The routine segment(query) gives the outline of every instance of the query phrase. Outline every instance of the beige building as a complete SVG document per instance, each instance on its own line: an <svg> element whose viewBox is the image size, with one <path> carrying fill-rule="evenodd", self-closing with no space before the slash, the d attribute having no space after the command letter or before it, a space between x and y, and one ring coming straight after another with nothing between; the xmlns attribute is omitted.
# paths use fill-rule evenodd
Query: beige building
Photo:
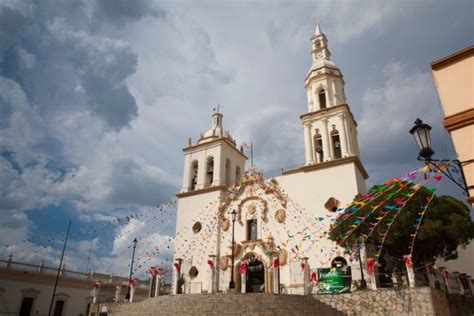
<svg viewBox="0 0 474 316"><path fill-rule="evenodd" d="M444 126L448 131L452 138L458 158L461 162L469 192L468 203L474 205L474 90L474 45L471 46L435 61L431 65L434 80L441 102L445 116L443 122ZM466 272L471 275L474 275L474 244L471 243L466 249L459 249L459 259L450 261L438 260L437 265L446 267L452 271L459 271Z"/></svg>
<svg viewBox="0 0 474 316"><path fill-rule="evenodd" d="M14 262L11 258L7 261L0 261L0 315L19 315L23 316L36 315L48 315L54 285L57 273L57 269L44 266L43 263L36 265ZM92 305L93 301L101 302L124 301L128 282L127 278L97 273L83 273L61 269L60 276L51 315L59 316L98 315L102 310L93 310L98 305ZM139 281L135 289L135 300L143 300L148 296L149 288L147 281ZM93 290L94 285L98 286L98 290Z"/></svg>
<svg viewBox="0 0 474 316"><path fill-rule="evenodd" d="M441 102L445 115L443 123L445 128L448 130L452 138L458 158L461 162L469 192L468 203L474 205L474 95L474 45L471 46L435 61L431 65L434 80Z"/></svg>

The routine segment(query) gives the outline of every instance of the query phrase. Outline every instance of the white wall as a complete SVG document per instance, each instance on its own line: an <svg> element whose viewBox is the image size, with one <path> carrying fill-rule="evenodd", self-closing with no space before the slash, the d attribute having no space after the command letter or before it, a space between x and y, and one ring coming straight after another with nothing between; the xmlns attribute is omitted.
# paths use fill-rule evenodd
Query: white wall
<svg viewBox="0 0 474 316"><path fill-rule="evenodd" d="M324 205L329 198L333 197L341 202L341 207L344 207L352 201L355 195L365 192L365 181L354 163L347 163L347 164L335 166L329 168L316 170L304 173L304 171L275 178L288 195L302 207L306 209L311 217L326 217L332 213L325 209ZM316 252L308 258L311 268L322 267L322 262L327 263L327 258L321 253ZM323 249L334 249L333 258L338 254L343 256L343 249L336 247L335 243L329 240L322 240L319 245ZM294 231L298 231L302 227L293 227ZM326 230L329 226L329 221L327 221Z"/></svg>

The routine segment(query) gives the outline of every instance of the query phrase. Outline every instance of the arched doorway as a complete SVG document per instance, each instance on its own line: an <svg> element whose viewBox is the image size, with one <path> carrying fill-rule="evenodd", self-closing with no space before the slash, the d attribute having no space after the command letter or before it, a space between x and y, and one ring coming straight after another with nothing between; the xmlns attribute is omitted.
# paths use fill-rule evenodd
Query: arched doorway
<svg viewBox="0 0 474 316"><path fill-rule="evenodd" d="M246 293L252 293L265 292L265 267L263 262L259 260L256 256L250 256L246 271Z"/></svg>

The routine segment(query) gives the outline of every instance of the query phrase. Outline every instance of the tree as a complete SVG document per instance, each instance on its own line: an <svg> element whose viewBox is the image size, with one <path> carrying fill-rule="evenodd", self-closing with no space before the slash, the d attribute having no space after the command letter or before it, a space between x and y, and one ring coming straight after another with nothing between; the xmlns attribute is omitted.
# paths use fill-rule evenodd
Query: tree
<svg viewBox="0 0 474 316"><path fill-rule="evenodd" d="M421 218L421 213L431 197L433 196L422 219L414 244L412 259L415 266L421 266L426 262L433 262L438 258L449 260L456 259L458 255L457 250L459 246L465 247L474 236L474 223L471 219L469 208L462 202L450 196L443 196L437 197L432 190L422 187L417 190L416 184L408 183L401 181L400 187L390 193L363 206L354 212L350 211L340 215L331 228L329 238L346 248L355 249L362 243L371 244L377 247L383 242L380 259L386 254L397 259L397 265L401 265L403 255L409 255L414 233L418 229L414 226ZM369 193L380 192L381 185L372 187ZM360 201L363 196L357 196L353 202ZM394 209L395 205L402 209ZM376 227L371 234L372 227ZM381 205L374 209L377 204ZM414 192L413 196L409 195Z"/></svg>

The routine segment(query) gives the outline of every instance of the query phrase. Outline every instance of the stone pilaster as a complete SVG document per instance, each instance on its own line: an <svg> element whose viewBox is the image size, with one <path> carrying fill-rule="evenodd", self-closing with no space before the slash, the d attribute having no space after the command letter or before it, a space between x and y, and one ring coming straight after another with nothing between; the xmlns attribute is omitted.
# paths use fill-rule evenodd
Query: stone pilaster
<svg viewBox="0 0 474 316"><path fill-rule="evenodd" d="M349 156L348 145L348 141L347 134L345 128L345 117L344 113L342 113L338 115L339 123L339 136L341 144L341 151L342 157L347 157Z"/></svg>
<svg viewBox="0 0 474 316"><path fill-rule="evenodd" d="M309 165L314 163L313 154L314 156L313 149L313 143L311 135L311 125L310 123L306 123L305 125L304 123L304 131L305 145L306 165Z"/></svg>
<svg viewBox="0 0 474 316"><path fill-rule="evenodd" d="M330 145L329 135L328 126L328 119L324 118L320 120L322 121L323 126L321 130L321 134L323 146L323 159L324 161L328 161L332 159L332 153Z"/></svg>

